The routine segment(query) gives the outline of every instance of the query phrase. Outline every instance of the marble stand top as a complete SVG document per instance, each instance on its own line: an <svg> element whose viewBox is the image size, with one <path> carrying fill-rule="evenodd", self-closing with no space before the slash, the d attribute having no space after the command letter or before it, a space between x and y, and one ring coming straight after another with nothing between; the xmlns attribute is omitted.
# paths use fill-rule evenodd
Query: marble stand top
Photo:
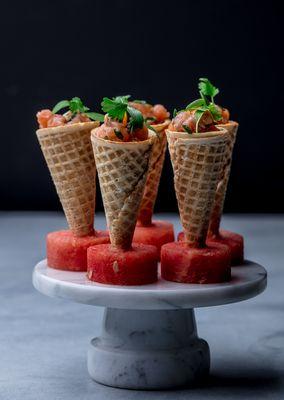
<svg viewBox="0 0 284 400"><path fill-rule="evenodd" d="M266 272L264 268L258 264L247 261L244 265L232 268L232 277L231 281L225 283L200 285L196 284L185 284L166 281L160 278L157 283L141 286L118 286L101 284L89 281L84 272L76 272L60 271L48 267L45 259L36 265L33 275L33 282L35 287L41 292L49 296L63 298L86 304L116 308L153 310L164 309L175 309L201 307L205 307L236 302L253 297L262 292L266 286Z"/></svg>

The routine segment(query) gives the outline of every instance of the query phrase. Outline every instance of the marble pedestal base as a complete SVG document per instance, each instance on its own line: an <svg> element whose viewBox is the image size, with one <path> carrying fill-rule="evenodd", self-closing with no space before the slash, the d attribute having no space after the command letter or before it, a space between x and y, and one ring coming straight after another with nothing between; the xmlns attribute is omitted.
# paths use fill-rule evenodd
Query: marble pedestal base
<svg viewBox="0 0 284 400"><path fill-rule="evenodd" d="M123 388L138 389L165 389L192 383L208 374L210 362L209 347L205 341L197 337L195 318L193 309L185 310L130 310L107 308L104 315L103 328L101 336L92 340L89 347L88 356L88 372L94 380L105 385Z"/></svg>
<svg viewBox="0 0 284 400"><path fill-rule="evenodd" d="M241 265L232 268L232 281L216 284L198 285L169 282L159 278L158 282L143 286L131 286L103 285L88 280L85 272L75 272L55 270L47 266L46 259L36 265L33 275L33 283L36 289L46 295L71 300L85 304L106 307L101 337L92 340L88 354L88 367L91 377L98 382L115 387L138 389L164 389L194 383L194 381L205 377L209 370L209 349L205 340L198 339L193 308L198 307L208 307L245 300L258 295L265 289L267 280L265 268L253 262L246 261Z"/></svg>

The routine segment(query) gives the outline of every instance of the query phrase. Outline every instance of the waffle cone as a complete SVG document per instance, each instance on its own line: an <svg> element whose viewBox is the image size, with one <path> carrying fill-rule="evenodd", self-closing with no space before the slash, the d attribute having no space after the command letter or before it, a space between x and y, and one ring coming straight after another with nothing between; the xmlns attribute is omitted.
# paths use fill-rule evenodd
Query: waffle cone
<svg viewBox="0 0 284 400"><path fill-rule="evenodd" d="M147 177L153 142L153 138L139 142L120 142L110 141L97 137L95 128L92 132L91 137L95 159L106 216L108 226L110 233L110 239L113 246L120 248L127 249L131 247L132 240L141 201Z"/></svg>
<svg viewBox="0 0 284 400"><path fill-rule="evenodd" d="M172 165L174 172L174 183L181 221L185 236L185 241L192 247L204 247L215 193L224 162L224 157L226 148L227 134L224 129L219 133L213 132L189 135L184 133L167 131L167 136Z"/></svg>
<svg viewBox="0 0 284 400"><path fill-rule="evenodd" d="M91 129L95 128L99 124L96 122L87 122L48 128L39 129L36 133L43 153L54 183L66 217L70 229L75 236L84 236L93 232L95 201L95 180L96 172L94 159L91 145L90 136Z"/></svg>
<svg viewBox="0 0 284 400"><path fill-rule="evenodd" d="M228 139L224 159L224 163L221 175L221 179L218 183L215 195L213 208L211 214L209 228L208 232L209 236L213 236L219 233L220 224L223 211L227 188L229 180L231 168L233 150L236 139L238 128L238 123L233 121L229 121L229 123L220 125L219 126L226 129L228 132Z"/></svg>
<svg viewBox="0 0 284 400"><path fill-rule="evenodd" d="M163 124L153 125L153 127L157 133L155 136L150 163L149 172L147 178L144 192L140 207L139 214L138 218L142 224L142 225L147 226L151 225L153 212L155 203L157 196L160 179L164 162L167 143L167 139L165 134L165 130L168 126L171 120L166 120Z"/></svg>

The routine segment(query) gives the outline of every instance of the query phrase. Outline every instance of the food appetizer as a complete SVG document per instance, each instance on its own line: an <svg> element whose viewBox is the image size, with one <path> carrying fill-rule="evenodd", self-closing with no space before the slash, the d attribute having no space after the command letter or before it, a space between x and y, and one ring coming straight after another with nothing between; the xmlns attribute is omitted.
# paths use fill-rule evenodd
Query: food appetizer
<svg viewBox="0 0 284 400"><path fill-rule="evenodd" d="M155 245L160 252L161 246L166 243L174 241L174 230L173 226L170 222L152 219L160 181L163 165L164 164L167 141L165 131L170 122L170 114L162 104L151 105L142 100L129 101L130 106L140 111L149 127L156 133L156 139L153 146L148 176L147 178L139 212L138 219L134 233L133 241L138 243L151 244Z"/></svg>
<svg viewBox="0 0 284 400"><path fill-rule="evenodd" d="M102 102L102 109L106 114L102 125L92 130L91 138L107 222L109 228L111 244L105 244L89 247L88 252L88 270L87 275L90 280L101 283L120 285L141 285L155 282L157 278L157 270L158 252L155 246L132 242L133 235L149 169L155 134L150 132L140 111L128 104L128 96L120 96L112 99L104 98Z"/></svg>
<svg viewBox="0 0 284 400"><path fill-rule="evenodd" d="M184 236L182 241L170 243L163 245L161 251L161 273L163 278L167 280L186 283L216 283L230 280L230 250L228 246L213 242L206 241L207 234L216 191L224 164L228 135L227 131L216 124L221 121L223 112L214 104L213 100L202 95L201 99L190 104L183 110L177 113L166 131L174 174L174 184Z"/></svg>
<svg viewBox="0 0 284 400"><path fill-rule="evenodd" d="M228 110L219 106L214 104L214 98L220 91L206 78L201 78L199 84L200 95L201 97L190 104L185 111L177 114L173 121L174 129L195 132L196 118L202 111L202 107L207 106L211 108L212 116L210 120L210 113L203 114L199 123L199 131L206 129L206 123L211 123L212 130L222 127L226 129L229 134L228 138L224 163L220 179L217 186L208 232L208 240L229 245L231 252L231 264L234 265L242 264L244 257L244 241L242 236L236 233L220 229L220 225L231 168L233 150L236 138L238 127L238 123L230 120L230 114ZM179 236L180 241L184 236L182 232Z"/></svg>
<svg viewBox="0 0 284 400"><path fill-rule="evenodd" d="M95 163L90 138L90 131L98 126L104 115L91 112L77 96L70 101L66 100L60 102L51 110L46 109L37 113L39 128L36 133L43 153L54 183L66 217L70 230L65 230L49 233L47 237L47 262L49 267L65 270L80 271L87 271L87 248L98 243L109 243L109 236L107 231L94 231L94 224L96 177ZM57 114L64 108L66 112L63 114Z"/></svg>

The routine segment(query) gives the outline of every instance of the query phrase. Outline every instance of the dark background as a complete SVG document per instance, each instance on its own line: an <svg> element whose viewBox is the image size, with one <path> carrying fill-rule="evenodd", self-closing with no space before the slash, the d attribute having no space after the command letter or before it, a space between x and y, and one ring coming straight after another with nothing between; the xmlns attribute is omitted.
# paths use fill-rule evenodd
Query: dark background
<svg viewBox="0 0 284 400"><path fill-rule="evenodd" d="M98 111L101 97L122 94L131 94L136 98L143 98L153 103L160 102L172 111L174 107L181 108L197 96L197 79L202 76L209 77L221 91L216 101L231 110L231 117L240 123L239 135L235 149L234 160L225 211L236 212L283 212L284 172L284 145L282 116L283 110L283 69L280 64L280 57L283 50L281 36L283 17L280 10L280 1L257 2L253 1L130 1L61 0L57 1L9 1L1 4L1 107L2 111L0 157L0 209L51 210L59 209L60 205L35 136L36 125L35 114L40 109L53 107L59 100L79 96L94 110ZM163 174L156 209L160 211L176 211L176 206L170 162L168 157ZM100 198L96 208L103 209Z"/></svg>

